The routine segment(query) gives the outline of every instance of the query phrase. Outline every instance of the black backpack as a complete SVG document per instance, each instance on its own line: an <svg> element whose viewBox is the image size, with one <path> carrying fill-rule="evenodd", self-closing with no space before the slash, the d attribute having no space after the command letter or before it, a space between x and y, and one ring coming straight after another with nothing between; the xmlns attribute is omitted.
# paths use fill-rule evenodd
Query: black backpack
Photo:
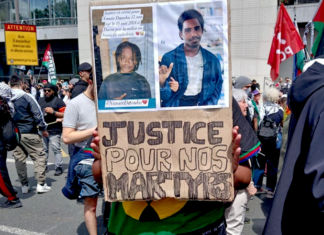
<svg viewBox="0 0 324 235"><path fill-rule="evenodd" d="M1 125L2 131L2 140L4 144L4 148L8 151L11 151L15 149L19 144L21 139L21 135L19 129L16 124L14 120L10 117L7 121Z"/></svg>
<svg viewBox="0 0 324 235"><path fill-rule="evenodd" d="M275 143L277 138L278 131L278 127L275 121L268 117L267 112L260 125L258 132L258 137L261 142L261 143L268 142L268 143L273 142Z"/></svg>

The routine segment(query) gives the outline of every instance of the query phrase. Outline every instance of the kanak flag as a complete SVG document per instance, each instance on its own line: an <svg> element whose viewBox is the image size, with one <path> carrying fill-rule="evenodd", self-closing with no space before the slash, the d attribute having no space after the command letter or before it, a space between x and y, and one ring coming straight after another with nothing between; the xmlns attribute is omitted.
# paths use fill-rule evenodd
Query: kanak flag
<svg viewBox="0 0 324 235"><path fill-rule="evenodd" d="M304 48L302 40L299 34L288 13L283 4L281 4L278 14L278 16L274 32L274 36L273 38L269 56L268 60L268 64L271 66L271 70L270 74L272 81L276 80L279 75L280 63L290 57Z"/></svg>

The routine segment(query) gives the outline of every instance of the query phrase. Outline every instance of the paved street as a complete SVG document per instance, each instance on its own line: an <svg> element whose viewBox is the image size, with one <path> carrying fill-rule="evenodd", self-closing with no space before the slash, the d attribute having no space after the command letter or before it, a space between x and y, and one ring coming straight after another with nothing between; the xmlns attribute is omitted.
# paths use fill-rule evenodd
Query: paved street
<svg viewBox="0 0 324 235"><path fill-rule="evenodd" d="M17 234L30 235L45 235L43 234L59 235L88 234L84 221L83 214L83 205L77 204L75 200L69 200L65 198L61 192L61 190L65 183L65 178L67 175L67 170L69 159L69 157L64 157L64 165L63 163L64 173L60 176L54 176L54 165L49 165L49 172L46 174L47 178L47 182L52 188L51 192L43 194L36 194L36 184L33 171L34 167L30 158L28 158L28 175L30 180L31 192L28 194L21 194L21 189L15 167L14 160L11 153L9 153L7 164L13 186L18 191L18 195L22 202L23 206L22 208L7 210L0 210L1 219L0 222L0 235L7 235ZM104 232L102 212L103 210L103 198L99 198L97 210L98 228L98 234L102 234ZM52 153L50 153L49 163L54 163L54 158ZM0 202L1 204L5 202L6 198L0 196ZM67 153L67 146L63 146L63 151Z"/></svg>
<svg viewBox="0 0 324 235"><path fill-rule="evenodd" d="M17 234L32 235L42 235L46 234L59 235L88 234L83 217L83 205L77 204L75 200L69 200L64 197L61 190L65 183L65 179L67 172L69 157L65 153L64 162L64 173L60 176L54 176L54 158L52 153L50 153L49 164L49 171L47 174L47 182L52 188L51 192L44 194L36 194L36 182L34 177L32 160L28 159L28 175L30 180L31 192L28 194L21 194L21 190L16 171L13 158L11 153L9 153L7 164L12 182L23 204L22 208L10 210L1 210L0 231L1 235ZM262 234L263 227L265 223L265 217L273 200L267 199L265 195L259 195L250 201L248 206L250 209L246 215L251 219L251 223L245 225L243 235L258 235ZM102 234L104 231L102 212L103 212L103 198L99 198L98 203L97 217L98 221L98 234ZM4 203L7 199L0 196L0 203ZM62 150L67 153L67 146L63 145Z"/></svg>
<svg viewBox="0 0 324 235"><path fill-rule="evenodd" d="M268 199L265 194L260 194L262 195L258 195L254 196L253 200L250 200L248 204L249 211L247 213L246 211L246 216L251 219L250 224L245 224L244 229L242 235L261 235L266 221L266 217L271 206L272 202L273 199Z"/></svg>

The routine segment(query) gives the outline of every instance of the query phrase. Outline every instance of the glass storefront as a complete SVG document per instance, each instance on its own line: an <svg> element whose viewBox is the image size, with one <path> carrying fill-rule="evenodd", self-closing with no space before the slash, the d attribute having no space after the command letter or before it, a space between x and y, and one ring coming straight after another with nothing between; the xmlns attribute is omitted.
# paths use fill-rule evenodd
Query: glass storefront
<svg viewBox="0 0 324 235"><path fill-rule="evenodd" d="M77 0L19 0L19 14L20 22L40 26L72 25L77 24ZM0 29L4 29L3 28L4 23L16 23L16 16L14 0L0 0Z"/></svg>

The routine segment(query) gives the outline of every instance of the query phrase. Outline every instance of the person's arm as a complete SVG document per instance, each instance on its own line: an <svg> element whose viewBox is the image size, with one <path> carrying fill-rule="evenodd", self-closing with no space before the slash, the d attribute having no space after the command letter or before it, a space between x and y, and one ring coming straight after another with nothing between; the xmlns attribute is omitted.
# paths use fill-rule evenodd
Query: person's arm
<svg viewBox="0 0 324 235"><path fill-rule="evenodd" d="M169 56L163 56L159 70L159 74L160 92L160 99L164 101L162 102L166 102L169 101L172 96L173 93L170 87L169 81L170 83L171 81L170 77L173 77L173 79L175 79L172 70L174 65L173 64L169 58ZM178 90L177 93L179 90L178 88Z"/></svg>
<svg viewBox="0 0 324 235"><path fill-rule="evenodd" d="M258 130L258 121L257 117L254 117L253 120L253 127L256 133Z"/></svg>
<svg viewBox="0 0 324 235"><path fill-rule="evenodd" d="M172 61L171 63L167 63L164 61L164 57L163 56L161 64L159 68L159 79L160 87L163 88L164 88L165 84L166 84L166 80L169 78L173 68L174 63L173 65Z"/></svg>
<svg viewBox="0 0 324 235"><path fill-rule="evenodd" d="M241 150L240 146L241 140L242 139L241 134L238 134L239 128L238 126L235 126L232 131L233 146L232 147L233 164L234 182L234 188L237 189L243 189L247 187L250 183L251 179L251 171L250 167L247 162L247 161L240 164L240 160Z"/></svg>
<svg viewBox="0 0 324 235"><path fill-rule="evenodd" d="M79 112L77 107L72 103L70 103L66 108L64 115L63 126L63 131L62 135L63 141L66 144L70 144L77 143L90 138L95 128L90 128L86 130L78 131L76 130L79 118Z"/></svg>
<svg viewBox="0 0 324 235"><path fill-rule="evenodd" d="M51 114L58 118L63 118L64 114L63 112L55 111L54 110L54 109L50 107L46 107L44 110L46 113Z"/></svg>
<svg viewBox="0 0 324 235"><path fill-rule="evenodd" d="M62 135L63 141L65 144L71 144L80 142L90 138L93 134L93 133L96 128L96 127L89 129L81 131L76 131L75 128L63 127L63 131Z"/></svg>
<svg viewBox="0 0 324 235"><path fill-rule="evenodd" d="M37 83L36 85L36 79L32 76L34 75L29 75L30 79L30 83L31 87L37 88L36 87Z"/></svg>
<svg viewBox="0 0 324 235"><path fill-rule="evenodd" d="M245 162L238 166L238 167L234 175L234 188L237 189L243 189L247 188L251 181L251 170L249 164L248 166L248 162Z"/></svg>
<svg viewBox="0 0 324 235"><path fill-rule="evenodd" d="M44 119L43 114L40 107L36 101L31 94L27 94L27 101L30 105L30 111L32 114L36 124L39 128L39 130L44 131L46 131L47 127L47 125Z"/></svg>
<svg viewBox="0 0 324 235"><path fill-rule="evenodd" d="M59 111L55 111L52 107L46 107L44 110L46 113L51 114L58 118L63 118L64 116L64 111L66 106L64 102L60 99L57 99L57 104L55 109Z"/></svg>

